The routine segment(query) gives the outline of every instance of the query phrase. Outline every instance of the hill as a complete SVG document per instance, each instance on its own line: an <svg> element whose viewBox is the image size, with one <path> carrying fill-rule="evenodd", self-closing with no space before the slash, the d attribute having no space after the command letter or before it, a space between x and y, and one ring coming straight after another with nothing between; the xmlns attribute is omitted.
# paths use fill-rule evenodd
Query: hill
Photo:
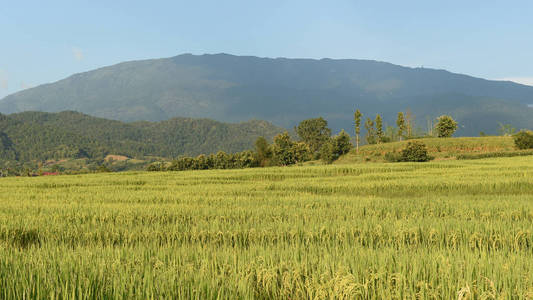
<svg viewBox="0 0 533 300"><path fill-rule="evenodd" d="M218 151L233 152L241 151L251 148L256 138L260 136L271 138L283 129L264 121L254 120L236 124L231 124L205 119L175 118L159 122L138 122L130 123L93 117L76 112L66 111L58 113L29 112L7 115L0 115L0 160L30 161L69 158L103 158L109 154L138 158L148 156L172 158L182 154L195 155L202 153L213 153Z"/></svg>
<svg viewBox="0 0 533 300"><path fill-rule="evenodd" d="M517 151L514 144L513 138L509 136L490 136L486 137L470 137L448 138L430 138L418 139L427 146L429 154L437 160L442 160L455 159L459 156L464 155L474 156L479 154L498 153L505 153ZM408 141L403 141L382 144L366 145L361 147L358 155L354 149L334 163L341 164L347 164L365 162L383 162L386 153L394 151L399 151L405 147Z"/></svg>
<svg viewBox="0 0 533 300"><path fill-rule="evenodd" d="M450 114L462 124L457 135L476 135L481 131L491 134L496 133L498 122L511 124L518 128L533 128L533 108L528 105L533 103L533 87L516 84L511 82L491 81L453 73L447 71L422 68L410 68L377 61L357 60L263 58L222 54L199 56L187 54L169 58L126 62L71 76L57 82L22 91L0 100L0 112L11 113L33 110L55 112L69 109L100 117L125 121L160 121L175 117L208 118L226 122L240 122L253 118L266 120L287 128L294 126L301 120L311 117L324 116L335 130L352 128L352 111L357 107L369 117L381 112L387 124L393 124L396 112L411 109L420 127L425 127L427 121L445 113Z"/></svg>

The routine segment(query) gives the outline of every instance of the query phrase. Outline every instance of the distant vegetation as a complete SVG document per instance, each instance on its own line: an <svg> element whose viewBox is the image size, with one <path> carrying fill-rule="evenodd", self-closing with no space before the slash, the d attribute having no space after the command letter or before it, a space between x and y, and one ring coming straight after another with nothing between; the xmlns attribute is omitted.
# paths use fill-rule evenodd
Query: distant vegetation
<svg viewBox="0 0 533 300"><path fill-rule="evenodd" d="M35 169L39 163L59 161L66 159L80 159L92 169L98 169L106 156L110 154L145 160L164 158L172 159L184 154L193 155L214 153L221 150L231 153L253 148L253 143L260 135L270 139L284 130L264 121L252 121L236 124L228 124L205 119L177 118L156 123L150 122L127 123L97 118L74 112L49 113L35 112L27 112L13 115L0 115L0 169Z"/></svg>
<svg viewBox="0 0 533 300"><path fill-rule="evenodd" d="M181 157L169 164L157 162L149 166L148 170L155 171L172 171L246 168L272 166L285 166L304 163L311 160L321 160L325 163L332 163L351 151L353 147L350 135L343 130L337 135L332 137L328 123L323 117L303 120L294 128L298 136L298 141L293 141L287 132L274 136L274 143L270 146L265 138L260 137L256 142L254 150L231 154L220 152L215 155L191 157L187 156ZM356 141L356 147L355 156L366 158L362 161L370 161L375 160L393 162L425 162L441 156L442 154L431 155L424 141L428 140L431 146L435 144L433 136L438 136L436 146L438 152L450 145L456 144L454 140L446 139L452 136L459 125L452 117L444 115L436 119L432 128L425 133L416 132L413 128L413 123L409 113L399 112L395 128L391 127L385 132L382 127L381 117L379 113L374 120L367 118L365 125L367 146L363 147L360 156L358 145L362 114L359 109L355 111L354 118ZM496 149L504 148L509 151L515 148L511 145L502 146L502 142L509 143L509 139L496 138L474 139L475 147L489 147L493 140L498 141ZM373 154L372 158L364 156L372 146L388 144L394 145L380 147L389 150ZM407 140L399 150L395 147L403 140ZM491 141L488 146L484 141ZM469 149L475 153L476 149Z"/></svg>
<svg viewBox="0 0 533 300"><path fill-rule="evenodd" d="M294 129L296 136L264 121L253 121L237 124L227 124L205 119L195 119L177 118L157 123L147 122L127 123L97 118L74 112L51 113L28 112L11 115L0 115L0 176L11 175L37 175L42 174L119 171L147 169L151 171L225 169L295 165L317 160L330 164L352 151L352 137L343 129L334 137L326 119L320 117L301 121ZM430 122L426 132L415 128L411 111L397 113L396 127L389 126L385 128L380 113L373 118L366 117L364 125L366 131L364 139L366 143L363 150L360 146L361 121L364 116L359 109L354 114L356 153L361 149L361 157L365 157L363 161L379 161L400 162L411 161L422 162L443 156L427 148L424 140L437 136L441 138L451 137L459 125L452 117L444 115ZM416 140L400 147L384 147L389 150L371 158L364 156L372 146ZM513 135L516 149L529 149L532 135L528 130Z"/></svg>
<svg viewBox="0 0 533 300"><path fill-rule="evenodd" d="M381 115L384 130L389 126L394 126L398 111L411 111L410 118L414 129L427 127L426 122L442 115L450 115L461 124L457 131L457 136L473 136L482 131L490 135L497 134L498 122L511 123L514 128L533 128L533 108L527 106L533 98L533 88L511 82L491 81L448 72L424 68L410 68L377 61L345 59L277 59L237 56L223 54L198 56L187 54L169 58L127 62L71 76L63 80L19 92L0 100L0 112L9 113L28 111L53 111L74 110L100 117L128 121L162 121L178 116L196 118L208 118L226 122L246 121L252 118L265 120L286 128L292 128L302 120L323 115L335 133L352 127L353 105L367 112L367 116Z"/></svg>

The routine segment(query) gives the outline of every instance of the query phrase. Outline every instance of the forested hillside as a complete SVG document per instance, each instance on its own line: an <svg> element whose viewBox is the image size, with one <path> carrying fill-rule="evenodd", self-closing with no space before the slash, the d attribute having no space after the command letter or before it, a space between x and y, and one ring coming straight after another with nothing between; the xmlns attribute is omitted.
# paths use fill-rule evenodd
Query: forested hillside
<svg viewBox="0 0 533 300"><path fill-rule="evenodd" d="M205 119L175 118L160 122L143 122L127 123L93 117L76 112L68 111L57 113L29 112L7 115L0 115L0 160L11 160L22 161L73 158L102 158L109 154L115 154L139 158L150 156L173 158L183 154L190 155L213 153L218 151L233 152L241 151L251 148L256 138L260 136L271 138L283 129L264 121L254 120L236 124L231 124Z"/></svg>
<svg viewBox="0 0 533 300"><path fill-rule="evenodd" d="M510 124L517 128L533 128L533 108L528 106L533 104L533 87L507 82L486 80L440 70L404 67L383 62L348 59L276 59L219 54L213 55L194 55L187 54L168 58L126 62L71 76L63 80L19 92L0 100L0 113L11 113L29 111L46 111L53 112L72 110L104 118L126 121L161 121L176 117L208 118L224 122L241 122L254 118L268 121L290 129L303 119L321 116L328 120L333 131L352 128L352 115L356 107L372 118L377 112L382 115L386 124L393 126L396 112L411 110L418 126L425 127L428 120L446 114L453 116L460 124L457 135L477 136L481 130L490 135L497 133L499 123Z"/></svg>

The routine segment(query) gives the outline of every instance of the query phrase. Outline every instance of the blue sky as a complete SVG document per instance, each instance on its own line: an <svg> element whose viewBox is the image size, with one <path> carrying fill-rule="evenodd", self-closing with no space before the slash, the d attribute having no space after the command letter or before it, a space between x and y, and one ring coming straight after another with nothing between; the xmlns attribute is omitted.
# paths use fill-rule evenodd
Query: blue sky
<svg viewBox="0 0 533 300"><path fill-rule="evenodd" d="M402 65L438 68L490 79L512 79L533 85L533 1L408 1L346 1L342 0L320 1L276 1L229 0L225 1L96 1L23 1L0 0L0 97L28 87L59 80L72 74L128 60L167 57L183 53L224 53L268 57L345 58L373 59Z"/></svg>

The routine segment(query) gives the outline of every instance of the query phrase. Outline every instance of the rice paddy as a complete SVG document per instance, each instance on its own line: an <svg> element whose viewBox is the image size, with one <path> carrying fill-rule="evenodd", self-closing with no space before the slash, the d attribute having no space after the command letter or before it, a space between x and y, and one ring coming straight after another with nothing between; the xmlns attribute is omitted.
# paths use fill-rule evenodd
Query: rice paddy
<svg viewBox="0 0 533 300"><path fill-rule="evenodd" d="M446 160L427 163L387 163L179 172L137 172L27 178L0 178L0 299L364 299L533 299L533 156L484 159L469 161Z"/></svg>

